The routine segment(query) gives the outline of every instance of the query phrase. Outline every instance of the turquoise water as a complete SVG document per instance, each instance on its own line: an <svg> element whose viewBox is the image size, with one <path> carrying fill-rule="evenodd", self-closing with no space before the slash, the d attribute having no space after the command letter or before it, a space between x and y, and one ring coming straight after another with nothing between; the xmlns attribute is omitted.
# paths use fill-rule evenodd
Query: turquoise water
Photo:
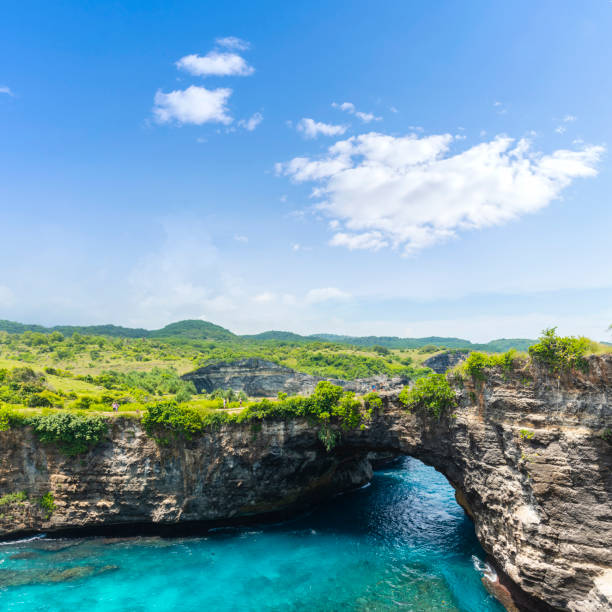
<svg viewBox="0 0 612 612"><path fill-rule="evenodd" d="M282 525L219 530L202 537L167 539L145 537L128 539L90 538L75 540L49 538L0 545L0 609L12 611L132 611L296 611L363 611L404 609L410 611L455 610L470 612L503 610L483 589L477 562L485 557L474 535L473 526L455 502L452 489L441 474L409 457L376 473L371 485L334 499L307 515Z"/></svg>

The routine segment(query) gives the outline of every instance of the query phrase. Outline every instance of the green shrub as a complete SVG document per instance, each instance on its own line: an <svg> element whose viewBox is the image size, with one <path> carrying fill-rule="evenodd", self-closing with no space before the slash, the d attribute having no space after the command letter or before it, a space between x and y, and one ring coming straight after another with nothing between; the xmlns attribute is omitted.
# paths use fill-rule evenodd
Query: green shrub
<svg viewBox="0 0 612 612"><path fill-rule="evenodd" d="M456 398L454 390L452 389L444 375L434 373L417 380L412 388L405 387L399 395L400 402L407 408L411 410L421 410L426 412L432 416L439 418L446 411L455 406L456 402Z"/></svg>
<svg viewBox="0 0 612 612"><path fill-rule="evenodd" d="M0 507L16 504L23 504L27 499L27 494L24 491L6 494L0 497Z"/></svg>
<svg viewBox="0 0 612 612"><path fill-rule="evenodd" d="M588 371L588 362L585 358L585 354L591 347L591 341L584 337L559 337L556 333L556 326L543 331L538 343L529 347L528 351L533 361L545 367L553 374L560 374L575 369Z"/></svg>
<svg viewBox="0 0 612 612"><path fill-rule="evenodd" d="M380 410L383 406L383 402L381 397L375 392L371 392L363 396L363 399L366 405L371 409Z"/></svg>
<svg viewBox="0 0 612 612"><path fill-rule="evenodd" d="M199 412L195 409L188 406L180 405L175 401L166 401L147 405L146 412L142 420L143 427L147 433L161 441L168 441L158 436L162 431L170 433L175 439L182 438L189 440L196 434L200 433L203 428L203 422Z"/></svg>
<svg viewBox="0 0 612 612"><path fill-rule="evenodd" d="M45 511L46 518L47 520L51 517L53 513L56 508L54 497L52 493L48 492L41 497L38 501L39 506Z"/></svg>
<svg viewBox="0 0 612 612"><path fill-rule="evenodd" d="M471 352L466 360L460 367L462 371L471 377L474 381L483 382L486 378L486 374L485 369L490 368L501 367L506 374L512 370L514 366L514 362L516 358L516 351L511 349L502 354L494 354L490 355L482 352Z"/></svg>
<svg viewBox="0 0 612 612"><path fill-rule="evenodd" d="M64 453L71 456L87 452L102 440L108 429L107 423L101 416L92 416L66 412L29 417L28 421L37 436L42 442L55 444Z"/></svg>

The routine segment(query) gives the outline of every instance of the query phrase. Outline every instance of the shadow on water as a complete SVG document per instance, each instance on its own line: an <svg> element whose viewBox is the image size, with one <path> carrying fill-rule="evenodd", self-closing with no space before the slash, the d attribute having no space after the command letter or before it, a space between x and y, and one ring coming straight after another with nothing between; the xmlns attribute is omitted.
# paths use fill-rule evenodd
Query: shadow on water
<svg viewBox="0 0 612 612"><path fill-rule="evenodd" d="M155 537L123 538L38 539L0 545L0 610L33 611L88 609L96 611L153 610L294 610L323 611L407 610L499 611L503 609L487 594L480 581L484 554L475 537L473 525L454 500L454 492L443 476L415 459L407 457L377 472L370 486L332 499L308 514L283 524L244 528L218 529L202 537L164 539Z"/></svg>

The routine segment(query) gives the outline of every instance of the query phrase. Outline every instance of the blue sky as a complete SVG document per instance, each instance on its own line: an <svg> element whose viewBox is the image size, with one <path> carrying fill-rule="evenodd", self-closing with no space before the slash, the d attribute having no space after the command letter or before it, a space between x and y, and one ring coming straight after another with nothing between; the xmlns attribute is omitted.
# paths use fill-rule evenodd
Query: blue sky
<svg viewBox="0 0 612 612"><path fill-rule="evenodd" d="M558 325L561 332L611 339L607 327L612 321L612 175L609 152L612 135L612 3L607 0L384 2L129 2L26 2L4 2L0 22L0 195L0 318L45 324L110 322L153 328L181 318L204 318L244 333L268 329L405 336L450 335L482 340L498 337L535 337L544 326Z"/></svg>

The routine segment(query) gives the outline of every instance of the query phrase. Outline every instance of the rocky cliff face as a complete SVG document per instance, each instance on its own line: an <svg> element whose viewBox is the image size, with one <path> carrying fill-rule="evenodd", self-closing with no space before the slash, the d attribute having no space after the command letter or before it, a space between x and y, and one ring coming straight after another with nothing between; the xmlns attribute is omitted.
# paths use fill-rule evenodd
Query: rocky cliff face
<svg viewBox="0 0 612 612"><path fill-rule="evenodd" d="M376 376L350 381L325 378L305 374L263 359L251 358L225 362L219 362L208 365L186 374L181 378L193 382L198 392L211 392L216 389L231 389L244 392L251 397L276 397L279 391L292 395L310 395L320 380L328 380L350 391L362 394L371 391L374 386L378 390L400 390L407 381L400 378L388 378L384 376Z"/></svg>
<svg viewBox="0 0 612 612"><path fill-rule="evenodd" d="M423 362L423 365L432 369L437 373L444 373L459 363L466 359L470 352L468 351L450 350L434 355Z"/></svg>
<svg viewBox="0 0 612 612"><path fill-rule="evenodd" d="M385 406L366 429L347 432L333 451L327 454L318 438L318 427L302 420L225 426L194 441L164 448L145 436L137 421L116 421L109 440L83 457L65 458L52 447L40 445L28 430L0 431L0 495L25 491L30 499L0 507L0 533L14 535L30 530L146 524L166 525L187 524L192 521L237 521L289 512L327 495L365 483L371 476L370 458L373 453L406 454L417 457L444 473L456 489L457 499L474 520L477 536L497 569L501 580L487 584L513 610L608 610L612 605L612 446L612 356L590 358L589 374L576 374L560 380L532 367L509 374L493 373L483 385L464 384L458 391L458 406L452 415L437 421L423 415L406 413L391 394L385 398ZM36 500L51 490L57 507L49 518Z"/></svg>

